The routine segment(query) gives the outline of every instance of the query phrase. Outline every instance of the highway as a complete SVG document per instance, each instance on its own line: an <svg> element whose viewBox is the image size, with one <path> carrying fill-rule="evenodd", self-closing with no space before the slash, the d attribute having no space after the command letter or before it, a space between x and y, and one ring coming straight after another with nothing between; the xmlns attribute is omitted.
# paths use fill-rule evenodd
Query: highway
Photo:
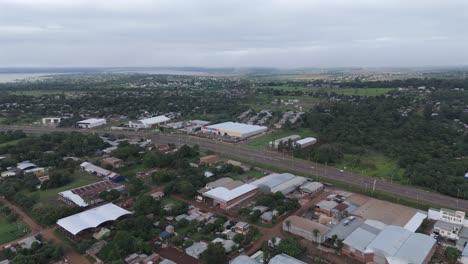
<svg viewBox="0 0 468 264"><path fill-rule="evenodd" d="M280 153L266 150L252 149L247 149L238 144L229 144L202 138L176 134L158 133L143 131L127 131L91 130L64 128L25 126L0 126L0 131L11 130L21 130L28 134L41 134L55 132L70 132L77 131L83 133L90 133L124 135L131 137L149 138L156 143L174 143L178 145L186 144L189 145L199 145L201 149L209 150L241 159L242 160L248 160L302 173L316 175L325 179L329 179L363 187L372 190L375 185L375 190L397 196L411 199L435 206L455 209L464 211L468 211L468 201L440 194L390 182L383 179L370 177L344 171L331 167L300 159L293 158Z"/></svg>

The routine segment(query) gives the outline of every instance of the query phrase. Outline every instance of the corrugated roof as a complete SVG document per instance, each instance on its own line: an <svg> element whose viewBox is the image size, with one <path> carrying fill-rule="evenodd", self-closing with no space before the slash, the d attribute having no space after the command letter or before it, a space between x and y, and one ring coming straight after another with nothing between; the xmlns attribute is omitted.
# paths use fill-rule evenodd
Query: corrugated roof
<svg viewBox="0 0 468 264"><path fill-rule="evenodd" d="M296 140L296 144L303 145L303 144L307 144L312 142L316 142L317 140L316 138L310 137L306 137L308 138L301 139L297 141Z"/></svg>
<svg viewBox="0 0 468 264"><path fill-rule="evenodd" d="M323 188L323 184L319 182L310 182L310 181L305 183L301 186L300 187L301 191L308 192L312 192L310 193L317 191L319 189Z"/></svg>
<svg viewBox="0 0 468 264"><path fill-rule="evenodd" d="M254 185L250 184L245 184L243 185L231 190L229 190L226 188L222 187L218 187L209 191L204 193L204 195L210 198L218 200L224 202L228 202L238 197L256 189L258 188Z"/></svg>
<svg viewBox="0 0 468 264"><path fill-rule="evenodd" d="M371 244L370 243L367 249L367 252L373 252L378 251L383 252L387 256L394 256L404 243L410 237L412 233L404 228L397 226L388 226L382 230L382 231Z"/></svg>
<svg viewBox="0 0 468 264"><path fill-rule="evenodd" d="M231 264L260 264L259 262L254 259L249 257L245 255L241 255L228 262Z"/></svg>
<svg viewBox="0 0 468 264"><path fill-rule="evenodd" d="M171 119L163 115L161 115L159 116L153 117L139 120L142 124L147 125L153 125L169 121Z"/></svg>
<svg viewBox="0 0 468 264"><path fill-rule="evenodd" d="M431 251L436 241L435 239L429 236L422 234L416 233L412 233L411 235L400 248L394 256L395 257L403 260L407 263L422 264L427 256Z"/></svg>
<svg viewBox="0 0 468 264"><path fill-rule="evenodd" d="M116 205L109 203L83 212L60 219L57 222L57 224L72 234L75 235L84 230L90 228L94 228L105 222L110 221L114 221L120 217L132 213Z"/></svg>
<svg viewBox="0 0 468 264"><path fill-rule="evenodd" d="M224 122L226 123L222 123L206 126L207 129L213 129L232 131L242 133L250 133L264 130L265 132L268 128L264 126L252 125L234 122Z"/></svg>
<svg viewBox="0 0 468 264"><path fill-rule="evenodd" d="M95 118L92 118L88 119L76 122L79 124L83 123L86 124L90 124L102 122L104 121L104 122L107 120L100 118L101 119Z"/></svg>
<svg viewBox="0 0 468 264"><path fill-rule="evenodd" d="M416 212L416 214L405 224L404 228L412 232L414 232L420 227L423 221L423 220L427 218L427 214L425 213L420 212Z"/></svg>
<svg viewBox="0 0 468 264"><path fill-rule="evenodd" d="M292 257L285 254L280 254L275 256L270 260L269 264L308 264L304 262Z"/></svg>
<svg viewBox="0 0 468 264"><path fill-rule="evenodd" d="M85 207L88 206L88 203L85 202L82 198L82 197L74 193L70 190L65 191L61 192L58 194L68 199L77 205L81 207Z"/></svg>
<svg viewBox="0 0 468 264"><path fill-rule="evenodd" d="M35 164L28 161L24 161L26 162L22 162L17 164L17 168L21 170L24 170L31 167L37 167L37 165L35 165Z"/></svg>

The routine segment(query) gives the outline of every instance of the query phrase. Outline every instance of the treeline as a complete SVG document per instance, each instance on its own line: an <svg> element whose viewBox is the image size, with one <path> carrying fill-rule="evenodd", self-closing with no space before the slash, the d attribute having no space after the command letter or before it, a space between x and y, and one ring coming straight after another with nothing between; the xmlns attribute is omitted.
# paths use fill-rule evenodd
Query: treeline
<svg viewBox="0 0 468 264"><path fill-rule="evenodd" d="M0 144L10 141L19 139L27 137L26 136L26 134L24 132L20 131L3 131L5 132L0 132Z"/></svg>
<svg viewBox="0 0 468 264"><path fill-rule="evenodd" d="M466 113L462 107L448 106L446 113L439 109L437 117L432 115L432 104L424 112L425 104L415 102L413 98L403 96L387 97L380 96L365 98L355 101L325 102L318 105L304 116L304 126L317 132L322 144L319 148L328 148L330 153L334 153L331 158L327 157L327 162L338 162L342 157L343 153L362 155L368 150L374 150L398 161L399 166L405 169L406 182L431 189L452 196L468 191L468 186L463 178L468 166L468 161L465 157L468 153L468 137L451 118L456 117L466 119ZM439 98L429 98L434 102Z"/></svg>

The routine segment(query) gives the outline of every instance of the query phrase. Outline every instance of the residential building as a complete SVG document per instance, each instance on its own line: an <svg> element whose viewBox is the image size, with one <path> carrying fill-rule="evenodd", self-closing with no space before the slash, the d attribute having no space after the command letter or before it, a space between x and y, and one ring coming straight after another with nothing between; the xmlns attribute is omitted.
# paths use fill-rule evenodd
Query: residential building
<svg viewBox="0 0 468 264"><path fill-rule="evenodd" d="M113 168L118 168L122 166L124 161L120 159L113 157L107 157L109 158L105 158L101 161L104 166L106 166L107 165L112 167Z"/></svg>
<svg viewBox="0 0 468 264"><path fill-rule="evenodd" d="M290 256L285 254L279 254L270 259L269 264L308 264L304 262Z"/></svg>
<svg viewBox="0 0 468 264"><path fill-rule="evenodd" d="M185 249L186 254L196 259L199 259L202 253L208 248L208 244L205 242L200 241L195 243L191 246Z"/></svg>
<svg viewBox="0 0 468 264"><path fill-rule="evenodd" d="M221 158L217 155L206 155L208 156L200 157L199 162L200 165L211 165L217 163L221 161Z"/></svg>
<svg viewBox="0 0 468 264"><path fill-rule="evenodd" d="M248 233L250 226L248 223L244 222L238 222L233 228L234 232L242 234L244 234L244 235Z"/></svg>

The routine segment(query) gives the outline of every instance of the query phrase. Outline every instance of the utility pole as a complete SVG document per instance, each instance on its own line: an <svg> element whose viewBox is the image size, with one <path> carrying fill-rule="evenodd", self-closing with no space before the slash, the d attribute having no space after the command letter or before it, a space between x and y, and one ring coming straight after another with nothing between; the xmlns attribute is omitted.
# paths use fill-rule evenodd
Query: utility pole
<svg viewBox="0 0 468 264"><path fill-rule="evenodd" d="M373 187L372 191L374 192L375 191L376 181L378 179L374 179Z"/></svg>

